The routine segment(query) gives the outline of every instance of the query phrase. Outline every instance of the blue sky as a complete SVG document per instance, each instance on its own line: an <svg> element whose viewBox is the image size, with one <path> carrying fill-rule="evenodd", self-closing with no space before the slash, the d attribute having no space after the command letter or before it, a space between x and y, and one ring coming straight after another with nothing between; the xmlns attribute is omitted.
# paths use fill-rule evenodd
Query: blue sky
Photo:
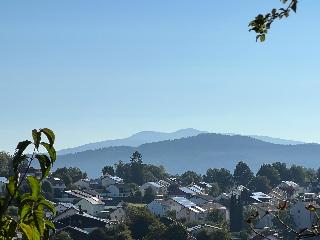
<svg viewBox="0 0 320 240"><path fill-rule="evenodd" d="M31 128L51 127L57 134L57 149L101 140L122 137L144 130L172 131L177 129L191 127L214 132L228 132L246 134L256 134L315 142L320 142L320 99L319 62L320 50L319 17L320 1L302 0L297 14L276 24L264 44L256 43L254 34L248 32L247 23L258 13L267 11L280 4L278 0L270 1L249 0L213 1L170 0L154 1L147 0L87 1L82 0L28 1L0 1L0 107L2 111L0 131L0 149L12 151L18 141L29 137Z"/></svg>

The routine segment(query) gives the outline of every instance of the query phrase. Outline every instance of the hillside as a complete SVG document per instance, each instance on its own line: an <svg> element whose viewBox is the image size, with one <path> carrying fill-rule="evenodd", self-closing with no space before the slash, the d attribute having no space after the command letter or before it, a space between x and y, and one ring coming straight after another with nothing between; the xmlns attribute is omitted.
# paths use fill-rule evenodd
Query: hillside
<svg viewBox="0 0 320 240"><path fill-rule="evenodd" d="M278 161L285 162L289 164L299 164L308 167L318 168L320 165L320 145L316 144L284 145L269 143L249 137L237 135L232 136L228 135L214 134L201 134L196 136L174 140L170 140L144 144L138 147L131 147L123 146L106 148L95 150L90 150L74 154L70 154L59 156L55 167L68 166L76 166L86 171L91 176L99 176L101 169L104 165L112 165L119 160L128 161L133 151L137 150L142 153L144 162L159 165L164 165L170 173L180 173L189 170L194 170L200 173L204 173L209 168L219 168L223 167L232 170L238 161L246 161L254 171L263 163Z"/></svg>

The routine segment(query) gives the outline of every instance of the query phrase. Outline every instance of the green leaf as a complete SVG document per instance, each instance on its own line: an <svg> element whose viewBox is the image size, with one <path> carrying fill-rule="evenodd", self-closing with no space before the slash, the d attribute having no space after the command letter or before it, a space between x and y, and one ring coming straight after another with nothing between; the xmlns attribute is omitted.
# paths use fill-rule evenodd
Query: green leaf
<svg viewBox="0 0 320 240"><path fill-rule="evenodd" d="M53 222L46 220L45 221L46 228L50 229L55 230L55 226Z"/></svg>
<svg viewBox="0 0 320 240"><path fill-rule="evenodd" d="M22 155L23 152L32 142L28 140L24 140L26 141L19 142L16 148L18 151L19 153L20 151Z"/></svg>
<svg viewBox="0 0 320 240"><path fill-rule="evenodd" d="M265 40L265 34L263 34L259 36L259 38L260 42L264 42Z"/></svg>
<svg viewBox="0 0 320 240"><path fill-rule="evenodd" d="M54 144L55 140L55 135L54 133L51 129L45 128L41 129L40 131L45 134L48 139L51 146Z"/></svg>
<svg viewBox="0 0 320 240"><path fill-rule="evenodd" d="M41 139L41 132L39 132L35 129L33 130L32 131L32 135L34 142L34 144L37 150L39 147L39 146Z"/></svg>
<svg viewBox="0 0 320 240"><path fill-rule="evenodd" d="M40 234L40 236L43 236L45 228L44 216L44 212L42 208L41 206L41 208L39 207L38 209L33 211L33 214L35 225Z"/></svg>
<svg viewBox="0 0 320 240"><path fill-rule="evenodd" d="M46 178L49 174L51 167L51 162L47 155L43 154L38 154L34 157L39 160L38 161L40 165L42 173L42 179Z"/></svg>
<svg viewBox="0 0 320 240"><path fill-rule="evenodd" d="M29 240L40 240L40 234L39 234L38 230L31 225L23 223L20 223L19 226L24 236Z"/></svg>
<svg viewBox="0 0 320 240"><path fill-rule="evenodd" d="M40 192L40 184L38 179L32 176L28 176L27 178L29 185L31 189L31 193L32 197L36 198L37 200Z"/></svg>
<svg viewBox="0 0 320 240"><path fill-rule="evenodd" d="M28 140L20 142L19 142L16 148L16 152L13 158L13 167L15 172L17 172L18 168L18 167L21 163L22 162L26 159L26 156L22 154L25 150L32 142Z"/></svg>
<svg viewBox="0 0 320 240"><path fill-rule="evenodd" d="M43 198L43 199L39 201L39 205L43 205L44 206L51 212L52 212L55 216L56 212L54 205L50 202Z"/></svg>
<svg viewBox="0 0 320 240"><path fill-rule="evenodd" d="M20 214L20 218L23 222L25 218L25 217L31 214L32 210L29 204L26 204L22 206L21 210L19 216Z"/></svg>
<svg viewBox="0 0 320 240"><path fill-rule="evenodd" d="M41 145L46 148L47 151L49 155L51 160L51 164L53 164L55 162L56 158L56 153L55 148L51 145L47 143L43 142L41 142Z"/></svg>
<svg viewBox="0 0 320 240"><path fill-rule="evenodd" d="M14 176L10 176L9 178L9 182L6 186L8 193L9 191L10 196L15 198L17 195L16 186L17 188L17 182Z"/></svg>

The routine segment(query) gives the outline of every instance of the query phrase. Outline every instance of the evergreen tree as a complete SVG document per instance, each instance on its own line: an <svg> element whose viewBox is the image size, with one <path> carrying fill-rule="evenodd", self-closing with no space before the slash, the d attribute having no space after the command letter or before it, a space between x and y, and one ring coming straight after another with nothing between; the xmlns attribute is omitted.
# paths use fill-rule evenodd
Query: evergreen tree
<svg viewBox="0 0 320 240"><path fill-rule="evenodd" d="M235 182L239 185L242 185L247 186L250 181L251 181L254 176L253 173L247 164L241 161L237 164L233 174Z"/></svg>
<svg viewBox="0 0 320 240"><path fill-rule="evenodd" d="M235 195L232 195L230 201L230 231L233 232L240 232L243 228L244 219L243 214L243 206L241 202L240 197Z"/></svg>

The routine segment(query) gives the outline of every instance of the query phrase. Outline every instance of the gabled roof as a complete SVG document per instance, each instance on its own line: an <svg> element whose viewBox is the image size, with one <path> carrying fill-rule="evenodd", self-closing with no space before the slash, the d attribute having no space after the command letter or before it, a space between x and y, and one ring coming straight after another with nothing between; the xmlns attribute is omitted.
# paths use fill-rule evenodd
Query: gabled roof
<svg viewBox="0 0 320 240"><path fill-rule="evenodd" d="M270 200L271 198L272 200L272 197L264 193L260 192L253 192L251 196L250 197L255 200L259 202L265 202Z"/></svg>
<svg viewBox="0 0 320 240"><path fill-rule="evenodd" d="M89 202L90 203L94 205L105 205L105 203L99 199L95 197L90 197L88 198L84 198L81 200L80 201L84 200Z"/></svg>
<svg viewBox="0 0 320 240"><path fill-rule="evenodd" d="M101 179L108 178L113 180L117 182L123 182L123 179L117 176L113 176L108 174L104 175L101 177Z"/></svg>
<svg viewBox="0 0 320 240"><path fill-rule="evenodd" d="M192 195L196 194L196 192L187 187L180 187L179 189L183 192L187 194L191 194Z"/></svg>
<svg viewBox="0 0 320 240"><path fill-rule="evenodd" d="M60 205L66 208L66 209L75 208L73 209L78 209L78 207L71 203L61 202L60 202L56 204L56 206Z"/></svg>
<svg viewBox="0 0 320 240"><path fill-rule="evenodd" d="M147 184L151 185L157 188L161 188L162 187L159 183L155 182L148 182L143 185Z"/></svg>
<svg viewBox="0 0 320 240"><path fill-rule="evenodd" d="M84 228L105 227L106 225L111 223L109 220L98 218L86 213L75 213L75 214L67 216L57 221L61 226L65 225L69 226L68 225L75 227L82 228Z"/></svg>
<svg viewBox="0 0 320 240"><path fill-rule="evenodd" d="M196 204L187 199L183 197L172 197L171 199L173 200L184 207L189 207L196 206Z"/></svg>

